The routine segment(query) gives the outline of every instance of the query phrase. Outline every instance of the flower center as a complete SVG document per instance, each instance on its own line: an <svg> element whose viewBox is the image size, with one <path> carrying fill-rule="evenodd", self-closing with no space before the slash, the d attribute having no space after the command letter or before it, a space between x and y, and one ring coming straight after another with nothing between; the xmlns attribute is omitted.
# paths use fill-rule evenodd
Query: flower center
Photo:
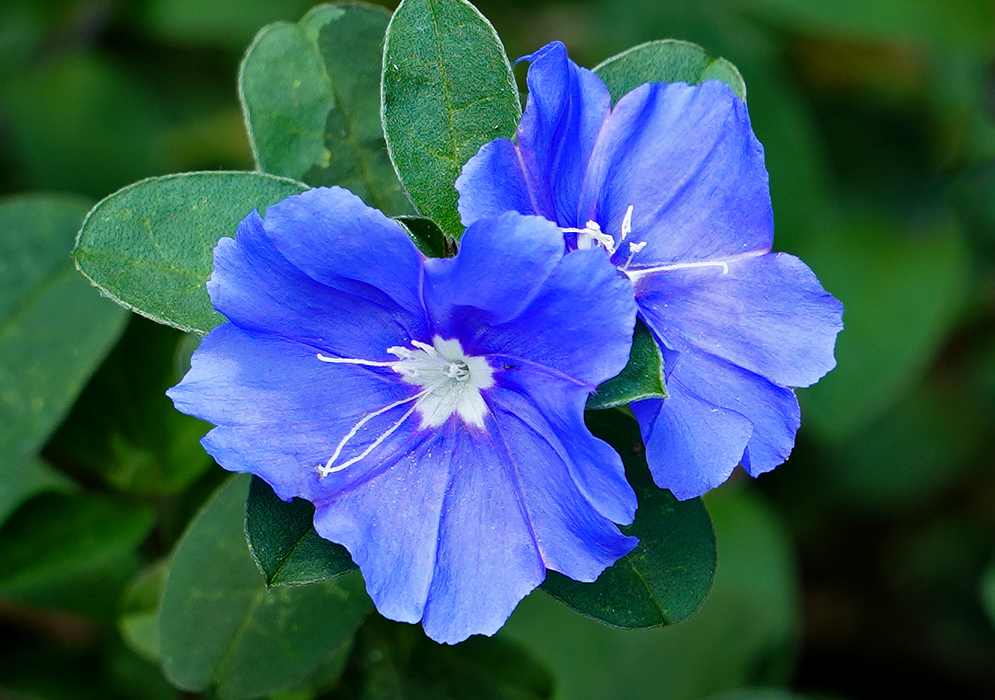
<svg viewBox="0 0 995 700"><path fill-rule="evenodd" d="M560 228L563 232L577 234L576 245L578 249L590 249L600 246L604 248L611 259L618 249L632 231L632 218L634 206L630 205L627 209L621 227L621 234L617 245L613 236L602 231L599 223L592 220L587 222L584 228ZM628 246L629 254L624 263L617 267L634 283L650 274L684 269L717 267L726 275L729 271L729 264L735 257L724 260L720 259L665 264L651 267L630 269L634 257L646 247L647 241L637 242L629 241ZM763 252L749 252L745 256L755 256Z"/></svg>
<svg viewBox="0 0 995 700"><path fill-rule="evenodd" d="M621 244L632 231L632 216L634 207L630 205L627 209L621 227L621 235L617 245L612 235L603 231L598 222L591 220L587 222L584 228L562 228L563 233L577 233L576 245L578 250L589 249L601 246L606 250L609 257L613 256ZM634 255L639 252L646 246L646 242L629 242L628 246L630 253L629 258L622 269L625 270L631 262Z"/></svg>
<svg viewBox="0 0 995 700"><path fill-rule="evenodd" d="M442 426L455 412L465 424L478 428L484 428L484 418L488 410L480 391L494 386L493 369L483 356L466 356L458 339L444 339L435 335L432 345L412 340L410 348L398 346L387 348L388 353L399 359L391 361L375 361L317 355L319 361L335 364L356 364L364 366L389 368L400 375L403 382L419 387L420 391L413 395L366 414L346 433L325 465L319 466L318 471L322 476L342 470L364 458L396 431L414 413L418 413L420 420L419 429ZM360 454L336 465L347 444L355 438L371 420L386 412L406 404L412 404L400 419L385 429Z"/></svg>

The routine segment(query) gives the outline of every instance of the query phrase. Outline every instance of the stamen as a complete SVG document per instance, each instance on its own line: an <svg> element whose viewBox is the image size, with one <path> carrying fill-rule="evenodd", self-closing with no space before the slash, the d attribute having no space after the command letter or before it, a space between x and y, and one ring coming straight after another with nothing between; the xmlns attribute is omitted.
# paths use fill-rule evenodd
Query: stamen
<svg viewBox="0 0 995 700"><path fill-rule="evenodd" d="M392 425L373 442L360 454L335 467L331 467L334 457L329 459L326 465L317 467L321 477L343 470L361 460L367 456L383 442L405 422L415 410L417 406L411 406L399 420Z"/></svg>
<svg viewBox="0 0 995 700"><path fill-rule="evenodd" d="M412 340L410 347L393 346L386 350L398 359L390 361L377 361L351 358L331 357L318 353L316 358L327 363L389 368L400 376L405 384L418 386L419 391L412 396L399 400L361 417L340 440L326 463L317 467L321 477L345 469L368 455L398 429L416 411L421 417L420 430L441 426L455 413L467 427L483 428L488 409L479 392L494 386L493 371L485 357L465 355L458 339L444 339L435 335L432 344ZM389 427L358 455L336 466L345 448L371 420L387 412L409 403L414 403L398 421Z"/></svg>
<svg viewBox="0 0 995 700"><path fill-rule="evenodd" d="M723 261L698 261L700 262L677 263L633 270L624 269L625 274L634 282L639 279L651 273L677 270L698 268L717 267L721 268L723 274L728 274L729 270L729 266L727 262Z"/></svg>
<svg viewBox="0 0 995 700"><path fill-rule="evenodd" d="M632 230L632 223L633 205L629 205L623 220L621 227L621 240L624 240ZM640 250L646 244L640 244ZM632 245L630 242L630 252L632 249ZM637 250L632 252L639 252Z"/></svg>
<svg viewBox="0 0 995 700"><path fill-rule="evenodd" d="M317 357L321 362L340 364L352 364L364 366L381 367L393 367L396 361L382 362L349 358L341 358L325 356L321 353L317 353Z"/></svg>
<svg viewBox="0 0 995 700"><path fill-rule="evenodd" d="M333 468L331 466L338 458L345 446L358 432L364 425L374 418L403 404L415 401L431 392L436 387L432 386L412 396L392 403L372 413L364 415L347 433L338 444L332 455L323 466L319 466L318 470L322 476L343 469L345 465ZM413 406L405 415L401 422L405 419L417 408ZM385 439L385 435L380 437L376 443L377 445ZM400 422L390 429L390 433L397 428ZM351 460L348 464L355 463L358 459ZM363 456L369 453L365 452Z"/></svg>

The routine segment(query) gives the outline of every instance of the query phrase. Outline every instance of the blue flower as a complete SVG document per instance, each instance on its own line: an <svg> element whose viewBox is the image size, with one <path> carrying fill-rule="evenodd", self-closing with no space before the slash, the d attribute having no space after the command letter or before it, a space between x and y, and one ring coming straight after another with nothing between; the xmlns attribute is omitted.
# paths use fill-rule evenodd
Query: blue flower
<svg viewBox="0 0 995 700"><path fill-rule="evenodd" d="M457 184L461 217L466 225L506 210L541 215L559 224L571 249L600 248L632 282L641 315L661 345L666 363L668 399L632 403L646 444L647 456L656 483L686 500L722 483L739 462L754 476L772 469L788 457L801 418L792 387L810 386L834 366L834 340L841 327L842 306L823 289L810 269L792 255L771 253L773 224L763 150L751 129L746 105L721 82L644 84L620 99L613 109L605 84L593 73L569 61L563 44L553 42L530 57L528 103L514 142L501 138L484 146L465 166Z"/></svg>
<svg viewBox="0 0 995 700"><path fill-rule="evenodd" d="M549 569L589 582L636 545L615 525L631 523L637 503L617 454L584 427L585 400L596 385L618 373L626 363L636 312L631 288L599 251L567 255L559 228L544 219L511 213L469 226L455 259L425 259L400 226L343 189L314 189L269 207L264 221L256 212L241 222L236 238L219 241L208 287L214 306L230 320L205 337L184 380L168 392L178 409L216 424L202 443L224 468L263 477L281 498L302 497L314 503L317 533L348 548L363 574L372 599L384 617L423 624L428 636L447 644L498 630L520 599L540 583Z"/></svg>

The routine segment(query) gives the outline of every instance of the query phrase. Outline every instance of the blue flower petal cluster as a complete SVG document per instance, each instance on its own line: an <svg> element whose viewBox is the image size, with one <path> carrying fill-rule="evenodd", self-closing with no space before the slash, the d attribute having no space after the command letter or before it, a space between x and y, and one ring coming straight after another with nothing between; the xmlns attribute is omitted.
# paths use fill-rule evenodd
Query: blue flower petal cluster
<svg viewBox="0 0 995 700"><path fill-rule="evenodd" d="M833 347L841 324L842 306L823 289L810 269L794 256L772 252L773 220L762 147L752 132L745 103L721 82L643 84L613 105L601 78L571 62L558 41L529 56L528 101L515 141L501 138L484 146L466 165L457 184L461 217L466 225L507 210L544 216L560 225L570 249L600 249L631 281L641 315L661 345L666 364L668 399L634 403L655 481L685 500L722 483L740 462L752 476L768 471L788 458L799 423L799 408L791 387L810 386L834 366Z"/></svg>
<svg viewBox="0 0 995 700"><path fill-rule="evenodd" d="M631 287L599 249L567 254L559 227L542 218L510 212L469 225L455 259L425 259L398 224L343 189L313 189L244 219L234 239L222 239L215 251L215 270L207 286L214 306L230 320L205 337L184 380L168 392L178 409L217 425L202 442L225 469L259 475L284 499L303 497L316 505L315 526L321 536L346 546L360 568L379 612L395 621L422 622L429 637L455 644L472 634L496 632L519 601L554 570L580 581L591 581L637 544L616 527L631 522L637 505L617 453L585 428L582 409L591 390L625 366L636 314Z"/></svg>

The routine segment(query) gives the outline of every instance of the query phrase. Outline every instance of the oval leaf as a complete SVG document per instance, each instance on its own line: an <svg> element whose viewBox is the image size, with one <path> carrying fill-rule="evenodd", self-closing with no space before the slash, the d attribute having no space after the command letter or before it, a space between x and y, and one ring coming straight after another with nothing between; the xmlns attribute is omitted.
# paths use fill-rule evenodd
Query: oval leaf
<svg viewBox="0 0 995 700"><path fill-rule="evenodd" d="M313 527L314 506L305 500L295 499L289 503L282 501L263 480L253 477L245 504L245 530L252 555L268 586L303 584L329 579L357 569L346 548L319 537Z"/></svg>
<svg viewBox="0 0 995 700"><path fill-rule="evenodd" d="M452 239L448 239L435 222L430 219L408 216L395 219L404 226L412 240L422 253L429 257L449 257L455 253Z"/></svg>
<svg viewBox="0 0 995 700"><path fill-rule="evenodd" d="M746 88L744 80L735 65L723 58L715 57L696 44L685 41L669 39L648 42L634 47L606 60L593 69L606 84L614 102L641 84L659 82L684 82L693 86L711 78L728 84L739 98L746 100Z"/></svg>
<svg viewBox="0 0 995 700"><path fill-rule="evenodd" d="M314 186L341 186L357 194L369 205L391 215L411 212L411 207L396 176L387 153L380 116L380 80L384 38L390 15L384 8L359 2L316 6L298 23L279 22L262 29L244 57L239 78L239 91L251 146L260 171L293 178Z"/></svg>
<svg viewBox="0 0 995 700"><path fill-rule="evenodd" d="M260 211L290 195L305 191L306 185L289 179L253 172L195 172L148 179L129 186L102 200L88 215L79 234L74 256L81 272L106 294L123 306L164 324L204 334L225 319L212 308L205 286L213 268L213 250L219 239L226 236L233 237L239 222L255 208Z"/></svg>
<svg viewBox="0 0 995 700"><path fill-rule="evenodd" d="M622 457L628 478L638 495L639 507L634 525L621 528L625 533L639 537L640 541L634 550L606 571L593 583L580 583L554 572L549 572L542 588L573 609L608 625L628 629L641 629L680 622L688 618L701 606L711 587L716 565L716 546L711 521L700 499L677 501L669 492L656 487L648 473L637 423L618 410L586 414L586 421L594 434L612 445Z"/></svg>
<svg viewBox="0 0 995 700"><path fill-rule="evenodd" d="M657 342L649 328L641 320L637 320L628 362L619 375L601 384L589 398L586 406L586 410L599 410L619 407L638 400L667 397L662 353Z"/></svg>
<svg viewBox="0 0 995 700"><path fill-rule="evenodd" d="M70 257L75 233L91 203L76 197L32 195L0 200L0 404L0 522L30 496L42 490L64 486L69 482L33 457L63 417L107 351L114 345L127 319L127 314L104 299L74 271Z"/></svg>
<svg viewBox="0 0 995 700"><path fill-rule="evenodd" d="M216 695L223 700L247 700L298 686L323 669L334 656L340 671L357 628L371 607L360 574L305 586L267 589L246 544L243 524L249 475L236 475L227 480L193 521L175 550L163 593L159 617L161 661L167 678L180 688L198 692L216 686Z"/></svg>
<svg viewBox="0 0 995 700"><path fill-rule="evenodd" d="M462 0L403 0L388 26L383 68L383 125L391 159L406 190L421 214L436 221L446 234L457 239L463 230L457 209L458 196L454 184L464 164L484 144L498 137L512 137L522 112L514 77L502 45L491 24L469 3Z"/></svg>

